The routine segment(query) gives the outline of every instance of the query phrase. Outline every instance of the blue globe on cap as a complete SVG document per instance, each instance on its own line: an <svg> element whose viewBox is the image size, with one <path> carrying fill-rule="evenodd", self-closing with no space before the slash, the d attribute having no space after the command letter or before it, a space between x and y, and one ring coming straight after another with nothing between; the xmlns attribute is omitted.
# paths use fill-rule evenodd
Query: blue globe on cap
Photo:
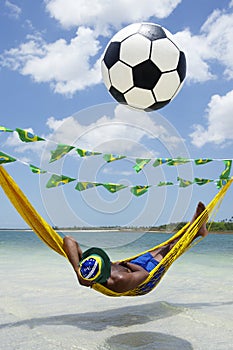
<svg viewBox="0 0 233 350"><path fill-rule="evenodd" d="M105 251L100 248L93 247L84 252L81 260L79 264L80 268L80 273L83 279L90 281L92 281L98 283L105 283L110 276L111 272L111 263L109 258Z"/></svg>

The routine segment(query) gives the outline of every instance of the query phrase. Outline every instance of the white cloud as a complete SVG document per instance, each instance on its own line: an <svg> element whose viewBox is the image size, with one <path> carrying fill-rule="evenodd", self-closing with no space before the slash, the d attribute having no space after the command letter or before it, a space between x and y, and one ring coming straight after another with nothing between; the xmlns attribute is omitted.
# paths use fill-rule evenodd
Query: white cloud
<svg viewBox="0 0 233 350"><path fill-rule="evenodd" d="M144 146L145 142L144 137L148 140L158 140L170 152L182 154L184 146L183 140L172 126L166 120L161 117L156 118L150 117L148 113L135 111L120 105L117 105L112 115L107 112L104 114L104 105L102 116L88 123L88 116L85 116L86 123L84 125L80 123L78 118L72 117L65 118L62 120L57 120L53 117L49 118L47 122L51 132L47 139L51 139L56 142L71 144L83 149L92 150L103 152L108 152L126 155L130 155L142 157L151 156L157 157L156 149L152 151ZM94 109L91 113L95 114Z"/></svg>
<svg viewBox="0 0 233 350"><path fill-rule="evenodd" d="M201 125L194 125L194 132L190 135L192 142L195 146L200 147L208 143L213 143L224 146L228 141L228 145L233 142L233 136L232 132L233 128L233 120L232 116L233 104L233 89L224 96L217 95L213 95L208 105L206 119L207 117L207 126L205 127Z"/></svg>
<svg viewBox="0 0 233 350"><path fill-rule="evenodd" d="M4 52L4 53L1 57L0 55L1 62L0 60L1 65L9 68L13 70L18 70L21 72L23 68L27 63L27 62L31 60L35 57L37 56L38 57L43 56L44 52L43 47L44 43L42 39L39 35L35 36L30 35L27 37L28 41L27 42L22 44L17 48L13 48L9 50Z"/></svg>
<svg viewBox="0 0 233 350"><path fill-rule="evenodd" d="M8 0L5 1L5 6L8 8L9 12L9 16L13 18L18 19L20 16L22 11L21 8Z"/></svg>
<svg viewBox="0 0 233 350"><path fill-rule="evenodd" d="M188 80L195 82L202 82L216 78L216 73L212 67L212 63L215 62L223 66L226 79L233 79L233 50L232 39L233 17L233 13L228 13L225 11L215 10L209 17L203 25L200 31L200 35L193 35L188 28L181 32L178 33L174 36L184 49L186 54L188 66Z"/></svg>
<svg viewBox="0 0 233 350"><path fill-rule="evenodd" d="M187 29L174 35L175 39L178 44L179 42L179 47L183 49L185 53L187 62L187 80L194 82L203 82L215 78L215 76L210 70L211 68L208 62L209 59L211 59L211 53L210 53L206 38L201 36L193 36L189 29Z"/></svg>
<svg viewBox="0 0 233 350"><path fill-rule="evenodd" d="M170 15L181 1L182 0L149 0L145 1L137 0L120 0L116 1L108 0L92 0L90 3L85 0L46 0L46 8L50 15L52 17L59 21L63 27L67 28L85 25L94 29L99 34L106 35L111 28L119 29L123 24L146 20L151 17L164 18Z"/></svg>
<svg viewBox="0 0 233 350"><path fill-rule="evenodd" d="M23 75L30 75L34 81L40 83L44 82L49 83L54 92L66 95L72 95L76 92L92 85L100 83L101 79L100 63L101 57L99 35L110 35L109 30L114 27L119 28L123 23L145 19L151 16L164 17L168 16L179 3L182 0L167 0L163 2L152 0L145 2L130 0L122 0L117 2L96 0L91 2L87 2L83 0L50 0L46 2L46 7L52 17L61 22L64 27L74 26L78 28L75 36L68 43L65 39L60 39L52 43L48 43L42 39L41 35L28 36L26 41L19 46L6 51L0 58L0 64L13 70L17 70ZM132 10L127 11L127 8Z"/></svg>
<svg viewBox="0 0 233 350"><path fill-rule="evenodd" d="M110 36L110 31L118 29L123 25L137 21L148 20L153 16L162 18L169 15L181 1L180 0L152 1L131 0L107 1L95 0L88 2L81 0L46 0L46 8L52 17L59 21L63 27L68 28L74 26L78 28L74 37L69 41L62 38L50 44L44 40L41 35L28 36L25 42L19 46L4 52L0 57L0 65L19 71L23 75L30 75L35 82L50 84L53 91L64 95L71 96L78 91L101 82L100 62L103 49L100 44L101 36ZM233 14L229 6L229 10L215 10L204 23L198 35L193 35L188 28L174 35L175 39L186 52L188 67L187 81L194 82L203 82L217 78L217 72L213 68L213 63L220 65L224 68L224 78L233 79L233 49L232 40Z"/></svg>
<svg viewBox="0 0 233 350"><path fill-rule="evenodd" d="M64 39L60 39L53 43L49 44L44 41L40 36L30 36L28 41L17 48L12 49L4 53L1 64L9 67L14 70L19 70L24 75L29 75L37 82L49 82L55 92L63 94L71 94L86 87L99 82L101 77L98 57L92 65L89 60L94 57L99 51L99 43L91 29L82 27L79 27L75 36L68 44Z"/></svg>
<svg viewBox="0 0 233 350"><path fill-rule="evenodd" d="M159 140L160 143L165 145L166 149L172 153L183 146L183 140L169 122L164 118L159 115L151 117L148 113L136 111L125 107L121 105L117 105L109 111L103 105L100 116L93 119L93 113L95 116L95 110L91 111L92 116L89 121L89 115L82 114L86 124L82 124L77 117L73 116L58 120L53 117L48 118L47 123L49 130L48 134L39 135L49 142L24 143L20 141L17 132L12 133L7 139L6 146L13 147L16 152L22 153L26 151L34 151L37 155L41 152L42 148L54 149L56 143L70 144L83 149L129 155L145 157L153 154L154 157L158 156L155 150L151 151L149 147L143 146L146 140L151 141ZM34 131L30 128L23 128L29 131L34 134Z"/></svg>
<svg viewBox="0 0 233 350"><path fill-rule="evenodd" d="M90 150L96 150L102 152L115 152L120 153L129 152L133 148L135 149L140 141L147 133L146 129L141 127L141 125L135 125L135 120L133 123L127 112L120 106L116 107L114 119L113 117L103 114L103 116L93 122L91 122L87 125L82 125L79 120L73 117L64 118L63 120L57 120L53 117L49 118L47 124L52 131L51 136L54 141L71 144L76 144L78 147ZM150 119L145 115L145 116L140 123L146 122ZM156 131L156 136L158 136L159 130Z"/></svg>
<svg viewBox="0 0 233 350"><path fill-rule="evenodd" d="M225 11L221 12L217 10L212 13L212 14L202 27L202 31L205 35L206 33L209 49L211 51L212 59L216 60L225 67L224 73L227 79L233 79L233 50L232 39L233 17L233 13L226 13Z"/></svg>

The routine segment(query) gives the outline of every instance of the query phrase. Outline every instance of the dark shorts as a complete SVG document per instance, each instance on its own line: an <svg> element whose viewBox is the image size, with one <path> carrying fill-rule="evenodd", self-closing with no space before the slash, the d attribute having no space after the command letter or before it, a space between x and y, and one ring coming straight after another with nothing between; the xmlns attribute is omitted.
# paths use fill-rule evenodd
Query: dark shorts
<svg viewBox="0 0 233 350"><path fill-rule="evenodd" d="M149 272L153 270L159 263L156 259L155 260L151 253L148 252L130 261L130 263L136 264L142 267L147 271Z"/></svg>

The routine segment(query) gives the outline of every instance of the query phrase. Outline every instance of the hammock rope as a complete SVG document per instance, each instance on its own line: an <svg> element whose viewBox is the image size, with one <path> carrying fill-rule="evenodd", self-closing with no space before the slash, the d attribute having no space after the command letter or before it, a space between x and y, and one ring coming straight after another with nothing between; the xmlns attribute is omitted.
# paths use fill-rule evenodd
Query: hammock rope
<svg viewBox="0 0 233 350"><path fill-rule="evenodd" d="M146 294L156 287L165 273L174 261L193 245L193 240L202 225L210 220L212 216L216 213L225 195L233 181L233 176L219 191L205 209L192 224L188 223L169 239L167 241L137 255L123 260L121 261L129 261L147 252L150 252L172 242L172 241L180 236L182 236L156 267L150 272L148 278L136 288L127 292L119 293L110 290L102 285L97 283L92 286L93 289L108 296L133 296ZM52 249L61 255L67 258L65 251L63 249L63 239L40 215L34 208L22 191L5 169L4 167L0 166L0 184L7 196L15 208L24 220L44 243L48 245Z"/></svg>

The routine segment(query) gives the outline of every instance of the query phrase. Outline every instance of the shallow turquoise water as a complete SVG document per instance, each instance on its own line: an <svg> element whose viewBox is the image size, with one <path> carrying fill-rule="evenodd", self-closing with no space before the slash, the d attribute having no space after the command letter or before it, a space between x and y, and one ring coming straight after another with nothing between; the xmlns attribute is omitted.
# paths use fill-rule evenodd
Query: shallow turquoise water
<svg viewBox="0 0 233 350"><path fill-rule="evenodd" d="M6 350L44 349L53 350L61 349L68 350L72 349L85 350L93 349L102 350L134 349L145 350L157 349L186 350L229 350L232 343L232 287L233 283L232 272L232 258L233 236L224 234L210 235L186 253L175 262L156 289L144 297L132 298L109 298L78 285L72 269L69 263L42 243L33 232L0 231L0 262L1 266L0 311L0 328L1 346ZM70 233L81 243L83 250L92 245L105 247L112 260L124 258L145 250L167 239L170 235L162 233L151 233L141 234L125 232L93 232L75 233Z"/></svg>

